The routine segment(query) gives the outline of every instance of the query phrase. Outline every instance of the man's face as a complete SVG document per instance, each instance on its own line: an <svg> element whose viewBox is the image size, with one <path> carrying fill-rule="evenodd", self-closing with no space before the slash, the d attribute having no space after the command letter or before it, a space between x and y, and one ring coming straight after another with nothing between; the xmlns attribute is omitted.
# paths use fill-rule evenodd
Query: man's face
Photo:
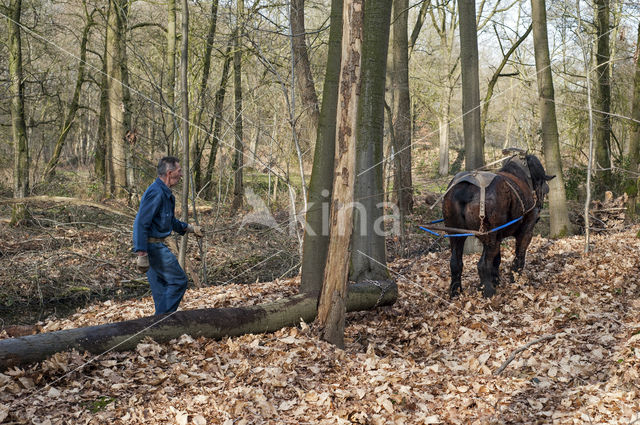
<svg viewBox="0 0 640 425"><path fill-rule="evenodd" d="M167 179L166 183L168 187L171 187L177 184L180 180L182 176L182 171L181 167L179 163L176 163L175 168L172 170L167 172Z"/></svg>

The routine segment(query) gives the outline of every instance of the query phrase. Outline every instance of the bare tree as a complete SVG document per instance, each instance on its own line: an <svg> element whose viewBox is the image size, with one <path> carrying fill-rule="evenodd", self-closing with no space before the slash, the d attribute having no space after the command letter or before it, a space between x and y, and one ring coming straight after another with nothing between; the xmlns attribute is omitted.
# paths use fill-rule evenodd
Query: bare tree
<svg viewBox="0 0 640 425"><path fill-rule="evenodd" d="M568 215L564 182L560 152L558 129L555 108L555 99L548 43L545 4L545 0L531 0L535 57L538 86L538 101L541 120L542 139L546 170L550 174L557 177L549 182L550 191L549 195L550 215L550 232L553 237L559 237L572 234L572 230Z"/></svg>
<svg viewBox="0 0 640 425"><path fill-rule="evenodd" d="M595 126L594 130L596 162L596 171L599 176L595 189L597 193L611 189L612 180L611 163L611 121L610 117L611 107L610 64L610 38L609 17L610 13L609 0L595 0L594 4L596 15L596 69L595 67L597 94L595 104L594 122Z"/></svg>
<svg viewBox="0 0 640 425"><path fill-rule="evenodd" d="M218 149L220 142L220 138L223 118L222 114L227 87L229 79L229 73L232 60L234 56L231 51L234 42L230 42L226 48L220 81L214 97L213 120L213 131L211 135L211 142L210 153L206 173L206 178L209 183L214 179L214 168ZM212 198L215 190L214 185L209 184L208 197Z"/></svg>
<svg viewBox="0 0 640 425"><path fill-rule="evenodd" d="M243 180L244 149L243 136L242 99L242 63L241 44L240 39L242 35L242 31L241 27L244 14L244 0L237 0L237 9L236 26L234 34L234 53L233 60L234 82L235 123L235 148L233 165L234 177L234 193L232 209L237 210L241 208L243 204L244 189Z"/></svg>
<svg viewBox="0 0 640 425"><path fill-rule="evenodd" d="M412 173L411 106L409 86L408 24L408 0L394 0L393 35L392 40L393 69L391 83L394 94L394 119L395 159L396 169L394 179L394 187L397 192L398 200L398 206L403 214L410 214L413 208L413 200Z"/></svg>
<svg viewBox="0 0 640 425"><path fill-rule="evenodd" d="M640 141L640 22L638 28L637 40L635 56L635 72L633 90L631 131L631 135L629 143L629 169L631 173L631 177L628 182L630 197L629 203L632 215L635 215L638 187L637 187Z"/></svg>
<svg viewBox="0 0 640 425"><path fill-rule="evenodd" d="M182 183L181 205L182 213L181 221L188 222L188 203L190 183L190 168L189 129L190 125L189 120L189 100L188 73L189 65L188 61L189 43L189 9L188 0L182 0L182 34L181 57L180 68L182 115L181 126L182 134L181 134L183 150L181 164L183 170L184 176ZM188 233L186 233L181 238L179 253L178 257L180 265L184 268L185 263Z"/></svg>
<svg viewBox="0 0 640 425"><path fill-rule="evenodd" d="M471 170L476 169L484 165L484 148L482 143L480 119L479 72L475 0L457 0L460 13L460 47L462 83L462 106L465 154L465 170Z"/></svg>
<svg viewBox="0 0 640 425"><path fill-rule="evenodd" d="M386 71L392 0L368 0L365 4L362 57L361 92L358 109L358 125L356 129L356 155L355 200L358 207L354 212L354 232L352 238L352 246L350 279L356 282L367 280L387 280L385 236L380 222L384 212L384 197L382 167L383 160L384 104Z"/></svg>
<svg viewBox="0 0 640 425"><path fill-rule="evenodd" d="M319 116L318 100L316 92L307 49L306 40L306 33L304 19L304 0L291 0L290 17L290 21L292 37L292 59L294 64L295 74L298 89L300 93L303 106L306 114L309 118L309 129L313 134L317 131Z"/></svg>
<svg viewBox="0 0 640 425"><path fill-rule="evenodd" d="M130 127L130 96L128 86L128 73L126 53L126 17L128 9L128 2L121 0L109 0L109 7L107 37L107 49L108 91L111 137L111 165L113 172L113 181L115 188L115 196L122 197L127 195L128 184L127 179L127 158L126 133Z"/></svg>
<svg viewBox="0 0 640 425"><path fill-rule="evenodd" d="M21 31L22 0L11 0L7 12L9 17L7 34L9 54L9 71L11 100L10 105L11 119L14 153L13 176L13 198L23 198L29 195L29 155L25 115L25 107L22 50ZM13 205L11 223L15 225L26 218L26 210L24 204L17 203Z"/></svg>
<svg viewBox="0 0 640 425"><path fill-rule="evenodd" d="M90 30L95 23L93 17L95 9L88 13L86 1L82 1L85 12L86 21L82 33L80 44L80 50L75 88L57 139L53 154L45 168L42 176L43 180L48 180L53 176L68 135L74 122L76 114L80 106L79 100L83 85L85 81L86 58L89 35Z"/></svg>
<svg viewBox="0 0 640 425"><path fill-rule="evenodd" d="M344 347L344 324L346 308L345 302L348 273L348 263L347 258L352 229L352 205L354 197L356 134L359 98L358 94L361 80L361 63L363 36L363 16L364 0L345 0L343 7L342 46L342 62L340 76L339 97L335 151L335 164L334 187L332 195L330 240L328 248L327 261L324 271L324 282L319 300L317 321L322 329L322 339L340 347Z"/></svg>
<svg viewBox="0 0 640 425"><path fill-rule="evenodd" d="M194 179L195 190L200 190L202 186L202 171L201 160L207 137L202 138L202 121L203 113L207 108L206 95L211 66L211 58L214 46L213 43L217 25L218 5L218 0L213 0L211 8L209 26L205 43L205 51L203 59L202 73L198 90L198 100L194 125L195 130L194 133L191 156Z"/></svg>
<svg viewBox="0 0 640 425"><path fill-rule="evenodd" d="M177 151L176 142L175 97L176 63L176 34L177 32L176 19L177 14L176 9L176 0L168 0L167 5L167 24L166 41L167 45L166 56L167 73L163 81L164 85L163 93L164 99L163 117L164 121L164 133L168 154L173 154Z"/></svg>
<svg viewBox="0 0 640 425"><path fill-rule="evenodd" d="M319 118L312 172L309 187L309 200L306 215L306 231L304 235L300 293L319 293L322 286L329 242L329 233L325 226L325 217L331 198L333 182L336 132L336 115L338 107L338 90L340 75L342 49L343 13L343 0L332 0L331 7L330 33L321 108Z"/></svg>

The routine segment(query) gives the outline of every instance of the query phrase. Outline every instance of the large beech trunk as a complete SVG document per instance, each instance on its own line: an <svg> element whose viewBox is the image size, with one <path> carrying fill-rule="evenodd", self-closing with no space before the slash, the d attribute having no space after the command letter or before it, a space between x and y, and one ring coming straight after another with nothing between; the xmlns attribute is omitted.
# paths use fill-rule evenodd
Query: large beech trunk
<svg viewBox="0 0 640 425"><path fill-rule="evenodd" d="M72 349L98 354L110 351L125 351L134 349L143 338L150 337L161 344L186 334L196 337L202 336L217 339L252 333L272 332L284 327L297 325L301 319L310 324L315 319L317 312L317 294L302 294L270 303L246 307L231 308L187 310L161 316L152 316L139 319L102 325L51 332L11 339L0 340L0 370L44 360L55 353ZM360 311L393 304L397 298L398 290L395 282L369 282L349 286L347 296L347 311Z"/></svg>

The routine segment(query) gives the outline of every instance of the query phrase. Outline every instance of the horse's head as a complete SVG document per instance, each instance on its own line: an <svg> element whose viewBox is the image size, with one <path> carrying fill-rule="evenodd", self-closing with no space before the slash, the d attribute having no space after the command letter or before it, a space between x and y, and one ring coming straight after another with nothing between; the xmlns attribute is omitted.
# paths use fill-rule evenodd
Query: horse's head
<svg viewBox="0 0 640 425"><path fill-rule="evenodd" d="M534 155L526 155L525 158L530 173L532 188L536 195L536 205L538 208L542 208L544 198L549 192L549 187L547 182L555 178L555 175L551 176L547 175L539 159Z"/></svg>

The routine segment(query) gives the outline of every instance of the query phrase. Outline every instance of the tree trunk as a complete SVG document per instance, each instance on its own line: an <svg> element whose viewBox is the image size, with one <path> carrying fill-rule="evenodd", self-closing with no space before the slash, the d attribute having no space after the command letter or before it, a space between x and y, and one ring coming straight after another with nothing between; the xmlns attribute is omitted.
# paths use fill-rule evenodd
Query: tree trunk
<svg viewBox="0 0 640 425"><path fill-rule="evenodd" d="M384 103L386 70L392 0L371 1L367 0L365 8L362 53L361 95L358 106L358 124L356 128L356 169L354 225L352 240L351 266L350 279L356 282L367 280L377 280L382 281L389 278L386 266L385 231L382 224L384 215L383 163Z"/></svg>
<svg viewBox="0 0 640 425"><path fill-rule="evenodd" d="M194 177L194 190L199 191L202 187L202 165L202 154L205 146L206 136L201 143L202 125L202 116L205 109L207 109L206 98L206 94L211 66L211 59L213 48L214 37L216 30L217 22L218 0L214 0L212 4L208 31L206 41L202 74L198 91L198 105L196 111L196 115L194 128L195 128L193 140L192 168Z"/></svg>
<svg viewBox="0 0 640 425"><path fill-rule="evenodd" d="M182 183L181 206L182 214L181 218L183 222L188 222L188 204L190 181L190 168L189 129L190 125L189 118L188 72L188 45L189 39L188 35L189 25L189 15L188 0L182 0L182 35L181 58L180 66L181 76L182 129L181 137L183 138L182 149L183 147L181 164L184 176ZM178 259L181 266L184 270L187 246L188 232L180 238L180 246Z"/></svg>
<svg viewBox="0 0 640 425"><path fill-rule="evenodd" d="M408 0L394 0L393 37L393 62L392 85L394 92L394 132L396 143L395 161L396 171L394 178L394 187L397 193L398 206L402 214L407 215L411 213L413 208L412 168L411 111L409 84L408 29L408 10L409 4Z"/></svg>
<svg viewBox="0 0 640 425"><path fill-rule="evenodd" d="M231 53L232 44L230 43L227 48L225 54L225 58L220 83L215 95L214 108L214 118L213 132L211 140L211 145L210 154L207 167L206 175L209 183L208 196L211 200L215 192L215 188L212 182L214 178L214 169L220 137L222 126L222 117L225 95L226 97L226 90L229 78L229 70L233 56Z"/></svg>
<svg viewBox="0 0 640 425"><path fill-rule="evenodd" d="M341 348L344 348L344 324L346 308L345 300L349 267L348 256L352 227L354 191L354 181L356 133L361 75L361 60L363 36L363 0L346 0L343 7L342 58L338 98L337 127L334 160L334 185L332 195L330 236L327 257L327 261L324 271L324 282L320 296L318 308L318 321L323 339Z"/></svg>
<svg viewBox="0 0 640 425"><path fill-rule="evenodd" d="M9 71L11 100L10 105L14 152L13 183L13 198L23 198L29 195L29 155L24 106L24 87L20 23L21 19L22 0L11 0L8 12L11 16L7 21L9 60ZM26 210L24 204L16 203L12 209L11 225L18 224L26 218Z"/></svg>
<svg viewBox="0 0 640 425"><path fill-rule="evenodd" d="M284 327L298 325L301 319L308 323L313 321L317 313L317 297L302 294L270 303L247 307L211 309L185 310L162 316L152 316L123 322L45 333L10 339L0 340L0 370L44 360L48 357L58 352L75 349L81 352L87 351L94 354L102 354L109 351L123 351L132 350L145 338L149 337L159 343L165 343L184 334L188 334L195 338L202 337L218 339L252 333L273 332ZM393 304L397 298L397 286L393 283L387 283L381 286L370 283L352 285L348 288L346 306L348 312L366 310Z"/></svg>
<svg viewBox="0 0 640 425"><path fill-rule="evenodd" d="M84 81L84 76L86 65L86 55L89 32L94 23L93 14L87 15L87 19L82 33L80 47L80 54L78 62L78 68L74 92L62 126L57 139L53 155L45 167L42 177L43 182L51 179L55 173L55 169L57 165L68 134L75 119L75 116L79 107L79 101L80 95Z"/></svg>
<svg viewBox="0 0 640 425"><path fill-rule="evenodd" d="M176 147L177 143L173 143L176 137L175 129L176 125L175 118L175 90L176 68L176 35L177 31L176 24L176 0L168 0L167 7L168 7L167 26L167 50L166 54L167 68L166 78L164 80L164 105L163 109L164 125L164 134L166 141L168 154L173 155L177 153Z"/></svg>
<svg viewBox="0 0 640 425"><path fill-rule="evenodd" d="M235 145L234 159L232 167L234 174L234 195L232 203L232 210L237 210L242 209L244 192L243 181L244 150L243 135L242 108L242 98L241 73L242 69L241 60L242 60L240 39L242 36L242 31L241 26L244 13L244 7L243 0L237 0L237 18L235 35L234 40L234 54L233 58L234 80L235 122Z"/></svg>
<svg viewBox="0 0 640 425"><path fill-rule="evenodd" d="M609 21L609 0L595 0L596 16L596 35L597 39L596 58L597 65L595 71L597 83L597 93L594 117L595 131L596 172L599 176L596 185L596 193L603 193L607 190L612 190L611 154L610 136L611 132L611 122L609 113L611 108L610 68Z"/></svg>
<svg viewBox="0 0 640 425"><path fill-rule="evenodd" d="M301 293L319 293L322 287L325 266L329 242L328 216L329 204L332 194L336 130L336 119L342 48L342 26L343 0L332 0L331 11L329 42L321 108L315 147L313 166L308 193L309 199L306 215L306 223L303 247L301 281L299 289Z"/></svg>
<svg viewBox="0 0 640 425"><path fill-rule="evenodd" d="M462 107L465 154L466 158L465 165L465 170L474 170L484 165L484 148L481 137L480 114L479 82L477 32L475 5L475 0L458 0L458 4L460 16L460 46L462 85Z"/></svg>
<svg viewBox="0 0 640 425"><path fill-rule="evenodd" d="M127 77L123 70L126 70L125 20L127 4L121 0L110 0L110 5L107 40L108 44L107 61L109 87L110 121L111 135L110 139L112 156L111 163L113 170L113 182L115 186L115 196L120 197L127 196L127 176L126 172L127 158L127 148L125 144L125 135L130 123L129 101L128 90L125 85Z"/></svg>
<svg viewBox="0 0 640 425"><path fill-rule="evenodd" d="M572 234L572 229L569 221L559 145L559 140L554 99L554 91L548 45L545 2L541 0L531 0L535 57L538 86L543 148L547 173L557 177L549 182L550 228L551 237L560 237Z"/></svg>
<svg viewBox="0 0 640 425"><path fill-rule="evenodd" d="M291 26L293 49L293 57L295 68L295 75L303 106L309 119L308 131L312 134L317 133L319 119L318 100L316 92L307 49L306 40L306 33L304 21L304 0L291 0Z"/></svg>
<svg viewBox="0 0 640 425"><path fill-rule="evenodd" d="M631 130L629 145L629 170L632 172L630 181L627 185L627 192L629 196L630 211L633 216L636 212L636 206L638 191L638 172L640 141L640 22L638 25L637 44L635 56L635 72L632 107L632 120L630 124Z"/></svg>

